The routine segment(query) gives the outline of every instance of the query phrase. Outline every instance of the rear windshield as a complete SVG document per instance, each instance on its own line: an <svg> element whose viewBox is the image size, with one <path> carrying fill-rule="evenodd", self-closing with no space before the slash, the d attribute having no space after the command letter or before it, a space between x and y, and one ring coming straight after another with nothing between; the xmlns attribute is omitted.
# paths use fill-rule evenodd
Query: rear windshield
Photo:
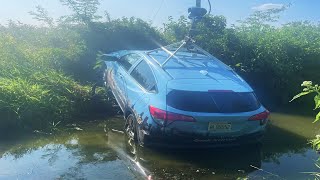
<svg viewBox="0 0 320 180"><path fill-rule="evenodd" d="M192 92L188 91L172 90L167 96L167 105L179 110L195 112L218 113L230 113L247 112L257 110L261 105L257 99L254 93L250 92L243 92L239 93L235 92Z"/></svg>

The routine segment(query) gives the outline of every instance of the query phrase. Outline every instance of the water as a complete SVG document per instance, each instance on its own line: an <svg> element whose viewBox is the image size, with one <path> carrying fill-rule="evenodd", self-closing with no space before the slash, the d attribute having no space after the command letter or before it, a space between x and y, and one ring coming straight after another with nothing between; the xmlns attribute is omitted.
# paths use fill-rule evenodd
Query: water
<svg viewBox="0 0 320 180"><path fill-rule="evenodd" d="M112 118L105 121L99 121L70 127L55 135L40 135L26 136L17 140L0 141L0 179L101 179L218 179L235 179L239 178L260 179L314 179L310 175L302 172L319 171L314 164L319 155L311 149L306 140L313 138L317 131L316 125L312 123L312 118L282 114L272 114L272 120L262 146L253 146L203 150L158 150L138 147L121 133L123 122L122 118Z"/></svg>

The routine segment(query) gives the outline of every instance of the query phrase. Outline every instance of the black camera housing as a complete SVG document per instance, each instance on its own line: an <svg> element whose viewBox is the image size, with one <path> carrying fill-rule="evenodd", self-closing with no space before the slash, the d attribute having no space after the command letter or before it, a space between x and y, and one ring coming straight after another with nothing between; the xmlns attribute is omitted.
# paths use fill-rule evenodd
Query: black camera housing
<svg viewBox="0 0 320 180"><path fill-rule="evenodd" d="M196 19L198 20L205 16L207 14L207 10L205 8L195 7L191 7L193 8L189 8L188 11L189 14L188 18L193 20Z"/></svg>

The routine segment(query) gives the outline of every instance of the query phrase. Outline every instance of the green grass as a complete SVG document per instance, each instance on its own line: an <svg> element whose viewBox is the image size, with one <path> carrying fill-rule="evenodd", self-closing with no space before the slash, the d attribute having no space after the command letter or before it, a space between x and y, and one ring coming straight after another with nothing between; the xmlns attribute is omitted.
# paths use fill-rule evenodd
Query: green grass
<svg viewBox="0 0 320 180"><path fill-rule="evenodd" d="M104 91L100 89L98 94L99 98L93 98L91 95L91 89L92 83L78 83L72 76L72 72L67 70L86 53L84 44L76 32L66 29L64 34L60 32L63 30L51 29L46 29L47 33L41 33L45 30L41 28L20 25L14 28L8 27L0 30L0 129L2 132L17 128L32 130L50 130L58 124L65 124L88 115L96 115L97 104L107 111L109 106ZM32 41L29 36L34 35ZM34 32L40 32L36 36ZM76 70L76 67L71 68Z"/></svg>

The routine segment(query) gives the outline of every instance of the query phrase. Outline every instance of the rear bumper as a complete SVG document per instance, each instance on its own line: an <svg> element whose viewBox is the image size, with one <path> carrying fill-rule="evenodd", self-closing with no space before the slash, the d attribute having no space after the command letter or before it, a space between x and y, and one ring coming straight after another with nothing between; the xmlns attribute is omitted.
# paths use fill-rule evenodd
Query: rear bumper
<svg viewBox="0 0 320 180"><path fill-rule="evenodd" d="M155 147L174 148L211 148L220 147L237 146L249 144L253 144L261 142L262 139L264 135L265 131L262 131L254 133L236 137L208 137L200 136L202 137L192 136L184 136L178 135L162 136L164 137L146 135L145 138L145 146Z"/></svg>

